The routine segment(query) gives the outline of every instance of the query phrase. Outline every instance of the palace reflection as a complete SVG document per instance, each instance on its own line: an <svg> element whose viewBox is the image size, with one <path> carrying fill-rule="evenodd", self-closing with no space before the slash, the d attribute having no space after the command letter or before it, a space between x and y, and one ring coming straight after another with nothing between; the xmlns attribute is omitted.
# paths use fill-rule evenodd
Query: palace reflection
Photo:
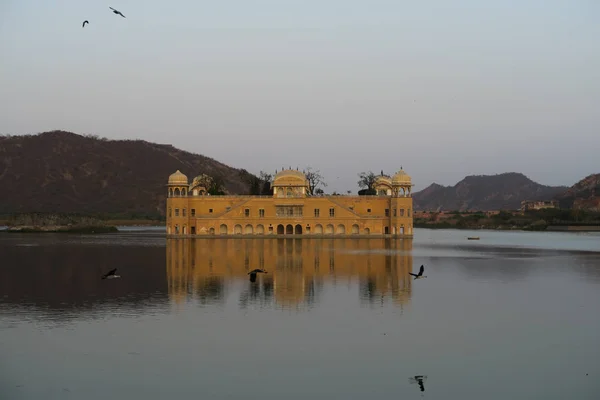
<svg viewBox="0 0 600 400"><path fill-rule="evenodd" d="M410 299L411 279L407 272L412 272L412 240L402 240L361 238L333 239L297 239L187 238L169 238L167 242L167 279L170 298L177 303L193 300L203 304L224 304L230 292L239 292L239 304L242 309L251 303L266 307L289 307L312 306L317 304L325 284L336 285L358 284L358 295L363 303L375 304L390 301L399 306L406 304ZM255 283L250 282L248 272L256 268L266 269L267 274L259 274Z"/></svg>

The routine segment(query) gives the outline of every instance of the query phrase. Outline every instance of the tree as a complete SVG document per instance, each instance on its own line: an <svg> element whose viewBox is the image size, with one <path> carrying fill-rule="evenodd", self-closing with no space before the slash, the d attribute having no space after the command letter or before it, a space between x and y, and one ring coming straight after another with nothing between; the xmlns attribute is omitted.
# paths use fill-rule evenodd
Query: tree
<svg viewBox="0 0 600 400"><path fill-rule="evenodd" d="M208 192L209 186L210 188L213 183L213 178L210 176L206 174L200 174L193 179L192 183L192 187L200 186L205 188Z"/></svg>
<svg viewBox="0 0 600 400"><path fill-rule="evenodd" d="M224 180L222 177L218 176L214 178L213 177L211 185L207 188L207 192L211 195L225 195Z"/></svg>
<svg viewBox="0 0 600 400"><path fill-rule="evenodd" d="M250 187L249 192L250 195L260 195L261 193L262 186L262 182L259 178L255 176L251 176L249 179L249 183Z"/></svg>
<svg viewBox="0 0 600 400"><path fill-rule="evenodd" d="M369 192L375 192L375 186L376 180L377 178L373 172L369 171L367 172L362 172L358 174L360 179L359 178L358 184L360 188L364 188L365 189Z"/></svg>
<svg viewBox="0 0 600 400"><path fill-rule="evenodd" d="M241 169L239 173L240 179L247 184L248 184L249 188L248 195L260 195L262 188L262 179L250 173L246 169Z"/></svg>
<svg viewBox="0 0 600 400"><path fill-rule="evenodd" d="M319 170L313 171L311 167L307 167L305 175L309 183L309 194L312 195L316 194L315 190L320 186L326 187L328 185L324 181L324 179Z"/></svg>
<svg viewBox="0 0 600 400"><path fill-rule="evenodd" d="M239 173L240 177L243 181L249 185L249 195L272 195L271 183L273 178L272 175L267 173L261 170L258 177L250 173L245 169L241 169Z"/></svg>
<svg viewBox="0 0 600 400"><path fill-rule="evenodd" d="M271 187L272 179L273 181L273 177L272 175L262 171L261 170L259 176L262 183L261 195L272 195L273 191Z"/></svg>
<svg viewBox="0 0 600 400"><path fill-rule="evenodd" d="M316 188L318 189L315 189L315 194L319 195L323 195L324 194L324 190L320 188Z"/></svg>
<svg viewBox="0 0 600 400"><path fill-rule="evenodd" d="M224 186L224 180L221 176L213 177L206 174L202 174L197 176L193 180L192 186L201 186L205 188L209 195L225 195Z"/></svg>
<svg viewBox="0 0 600 400"><path fill-rule="evenodd" d="M358 193L359 196L372 195L376 195L376 191L373 189L361 189L363 190L359 190Z"/></svg>

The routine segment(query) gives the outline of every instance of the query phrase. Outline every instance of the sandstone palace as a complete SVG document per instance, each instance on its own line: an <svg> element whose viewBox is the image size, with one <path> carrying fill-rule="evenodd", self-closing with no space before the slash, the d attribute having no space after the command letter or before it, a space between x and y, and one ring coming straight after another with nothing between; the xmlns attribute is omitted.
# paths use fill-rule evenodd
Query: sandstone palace
<svg viewBox="0 0 600 400"><path fill-rule="evenodd" d="M184 236L248 236L260 237L273 235L298 237L302 236L351 237L360 236L406 238L413 238L412 200L411 193L412 186L411 178L402 169L393 176L381 175L377 177L375 184L376 195L309 195L309 181L301 171L288 169L275 174L272 185L273 196L227 195L209 195L196 179L190 185L187 176L178 170L170 176L168 181L167 216L167 235L171 237Z"/></svg>

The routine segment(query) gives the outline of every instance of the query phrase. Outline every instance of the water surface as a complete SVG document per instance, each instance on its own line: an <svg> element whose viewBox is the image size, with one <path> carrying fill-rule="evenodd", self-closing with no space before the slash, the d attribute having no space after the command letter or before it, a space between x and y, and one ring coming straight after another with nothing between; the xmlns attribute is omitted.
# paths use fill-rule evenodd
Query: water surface
<svg viewBox="0 0 600 400"><path fill-rule="evenodd" d="M184 397L219 399L253 398L272 399L426 398L437 399L600 399L600 238L599 234L429 230L416 230L415 240L349 239L166 239L162 229L136 229L108 235L0 234L0 399L156 399ZM426 279L414 280L407 274L424 263ZM122 279L100 280L100 275L116 266ZM247 270L263 267L269 272L250 282ZM425 374L424 392L409 378ZM480 241L467 241L466 236L480 236Z"/></svg>

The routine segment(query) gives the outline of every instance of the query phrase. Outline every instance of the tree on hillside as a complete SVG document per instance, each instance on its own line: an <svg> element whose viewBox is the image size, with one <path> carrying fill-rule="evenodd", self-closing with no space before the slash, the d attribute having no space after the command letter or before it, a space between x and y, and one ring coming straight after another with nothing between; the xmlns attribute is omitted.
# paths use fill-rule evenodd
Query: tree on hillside
<svg viewBox="0 0 600 400"><path fill-rule="evenodd" d="M221 176L217 176L212 179L212 184L208 187L207 188L207 192L211 195L224 195L226 194L225 189L224 180Z"/></svg>
<svg viewBox="0 0 600 400"><path fill-rule="evenodd" d="M258 177L250 173L246 169L241 169L239 173L240 179L244 182L249 186L248 195L260 195L262 189L263 183L260 177Z"/></svg>
<svg viewBox="0 0 600 400"><path fill-rule="evenodd" d="M210 176L206 174L200 174L193 179L192 184L193 187L197 186L201 186L205 188L208 192L208 188L213 184L213 178Z"/></svg>
<svg viewBox="0 0 600 400"><path fill-rule="evenodd" d="M199 185L205 188L210 195L225 195L224 186L224 180L221 176L212 177L206 174L202 174L197 176L193 179L192 187L193 186Z"/></svg>
<svg viewBox="0 0 600 400"><path fill-rule="evenodd" d="M273 181L273 177L272 175L262 171L260 171L259 176L260 179L262 183L262 186L260 194L263 195L272 195L273 191L271 187L272 179Z"/></svg>
<svg viewBox="0 0 600 400"><path fill-rule="evenodd" d="M359 191L359 195L364 194L375 194L375 183L377 178L371 170L367 172L362 172L358 174L359 176L358 186L364 190Z"/></svg>
<svg viewBox="0 0 600 400"><path fill-rule="evenodd" d="M248 184L249 188L248 195L272 195L271 183L272 181L272 175L267 173L263 171L260 171L259 176L256 176L243 169L239 172L241 180Z"/></svg>
<svg viewBox="0 0 600 400"><path fill-rule="evenodd" d="M320 186L326 187L328 185L324 181L324 177L320 174L320 170L313 171L311 167L307 167L305 175L309 183L309 194L314 195L316 189Z"/></svg>

